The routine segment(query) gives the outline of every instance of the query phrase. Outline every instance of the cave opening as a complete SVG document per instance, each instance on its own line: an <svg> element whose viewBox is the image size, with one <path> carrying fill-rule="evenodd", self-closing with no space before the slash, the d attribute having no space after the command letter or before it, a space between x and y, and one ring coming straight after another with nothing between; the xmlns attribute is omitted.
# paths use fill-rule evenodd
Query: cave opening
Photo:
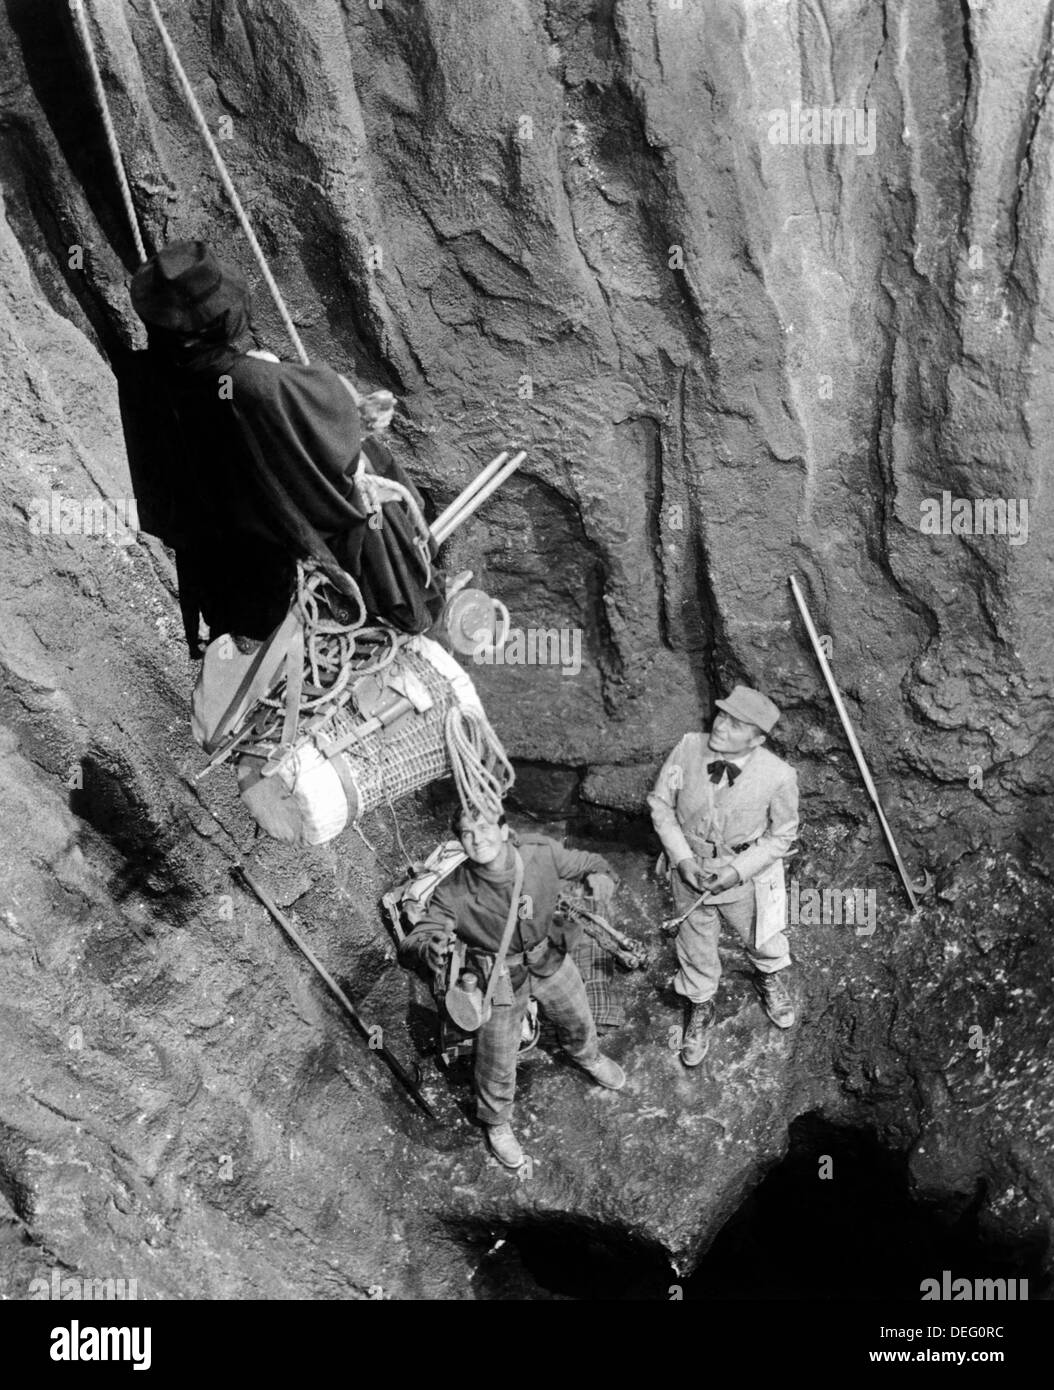
<svg viewBox="0 0 1054 1390"><path fill-rule="evenodd" d="M812 1112L791 1123L787 1153L743 1199L690 1275L677 1276L658 1249L625 1232L593 1223L535 1216L505 1228L479 1261L474 1278L476 1296L483 1300L632 1299L921 1300L920 1283L950 1270L952 1278L1018 1280L1027 1279L1029 1300L1050 1295L1043 1275L1046 1237L1016 1239L986 1231L979 1216L985 1193L982 1187L968 1198L953 1193L943 1200L920 1200L911 1190L906 1155L887 1147L868 1130L836 1124Z"/></svg>

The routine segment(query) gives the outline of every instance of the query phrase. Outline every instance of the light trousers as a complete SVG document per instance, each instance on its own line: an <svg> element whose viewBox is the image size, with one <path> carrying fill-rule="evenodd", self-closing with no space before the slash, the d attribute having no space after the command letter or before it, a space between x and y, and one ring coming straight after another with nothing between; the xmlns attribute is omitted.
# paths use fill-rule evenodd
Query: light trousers
<svg viewBox="0 0 1054 1390"><path fill-rule="evenodd" d="M756 903L753 889L741 899L697 908L681 923L676 940L676 952L679 966L674 983L675 991L694 1003L702 1003L715 996L721 976L719 941L722 920L735 931L755 969L762 973L774 973L791 965L789 945L785 932L776 933L761 946L755 946ZM674 898L678 915L700 896L695 890L688 888L675 871L672 876Z"/></svg>

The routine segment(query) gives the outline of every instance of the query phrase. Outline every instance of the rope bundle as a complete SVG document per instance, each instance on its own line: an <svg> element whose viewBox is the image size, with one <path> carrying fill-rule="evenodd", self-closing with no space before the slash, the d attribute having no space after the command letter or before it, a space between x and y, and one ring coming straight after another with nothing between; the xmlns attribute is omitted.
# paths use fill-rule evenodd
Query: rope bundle
<svg viewBox="0 0 1054 1390"><path fill-rule="evenodd" d="M455 705L447 712L445 730L448 753L459 798L466 813L474 818L498 819L502 813L504 796L514 783L515 774L500 740L482 711Z"/></svg>
<svg viewBox="0 0 1054 1390"><path fill-rule="evenodd" d="M391 628L365 624L366 613L361 594L357 594L358 613L349 621L342 613L343 599L324 572L313 567L298 564L296 605L304 630L304 661L300 708L301 716L310 714L319 722L329 717L347 702L351 682L384 669L393 661L401 644L399 634ZM270 738L280 724L285 705L284 687L263 702L276 713L260 737Z"/></svg>

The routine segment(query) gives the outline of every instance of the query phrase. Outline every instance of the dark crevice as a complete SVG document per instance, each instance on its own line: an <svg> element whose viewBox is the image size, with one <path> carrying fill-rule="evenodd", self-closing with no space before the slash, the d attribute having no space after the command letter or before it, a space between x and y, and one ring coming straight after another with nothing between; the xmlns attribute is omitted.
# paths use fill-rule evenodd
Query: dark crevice
<svg viewBox="0 0 1054 1390"><path fill-rule="evenodd" d="M454 1232L477 1256L473 1285L480 1299L730 1300L921 1300L923 1281L942 1277L1018 1281L1005 1290L1035 1301L1050 1292L1043 1268L1048 1238L1040 1232L1024 1238L994 1231L983 1219L985 1188L924 1202L913 1194L906 1158L865 1130L838 1125L812 1112L790 1124L787 1155L764 1175L729 1217L691 1273L678 1276L659 1248L614 1225L562 1215L529 1218L502 1225L462 1225Z"/></svg>

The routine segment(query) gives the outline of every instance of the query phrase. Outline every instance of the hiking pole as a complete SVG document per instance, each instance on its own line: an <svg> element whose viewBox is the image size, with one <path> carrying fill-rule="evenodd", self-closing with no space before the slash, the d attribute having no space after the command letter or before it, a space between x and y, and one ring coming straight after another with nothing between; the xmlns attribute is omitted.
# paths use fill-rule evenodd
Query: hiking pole
<svg viewBox="0 0 1054 1390"><path fill-rule="evenodd" d="M438 1118L418 1089L415 1082L383 1043L378 1047L374 1041L376 1035L365 1022L347 997L296 932L286 917L251 877L239 860L234 859L230 866L231 873L245 884L311 964L348 1013L358 1029L370 1044L370 1050L379 1054L417 1105L433 1120ZM181 773L181 779L194 795L196 801L230 840L236 843L232 834L212 809L205 803L193 782ZM226 851L220 850L229 858L234 858Z"/></svg>
<svg viewBox="0 0 1054 1390"><path fill-rule="evenodd" d="M824 677L866 788L874 806L882 829L913 911L918 911L915 885L911 882L879 799L877 790L817 633L796 578L792 574L789 578L790 586Z"/></svg>
<svg viewBox="0 0 1054 1390"><path fill-rule="evenodd" d="M378 1047L375 1042L375 1032L366 1023L336 982L296 931L289 920L240 863L233 866L231 871L257 898L288 937L306 958L349 1015L370 1046L370 1050L379 1054L402 1085L424 1112L433 1120L437 1117L407 1072L382 1042Z"/></svg>

